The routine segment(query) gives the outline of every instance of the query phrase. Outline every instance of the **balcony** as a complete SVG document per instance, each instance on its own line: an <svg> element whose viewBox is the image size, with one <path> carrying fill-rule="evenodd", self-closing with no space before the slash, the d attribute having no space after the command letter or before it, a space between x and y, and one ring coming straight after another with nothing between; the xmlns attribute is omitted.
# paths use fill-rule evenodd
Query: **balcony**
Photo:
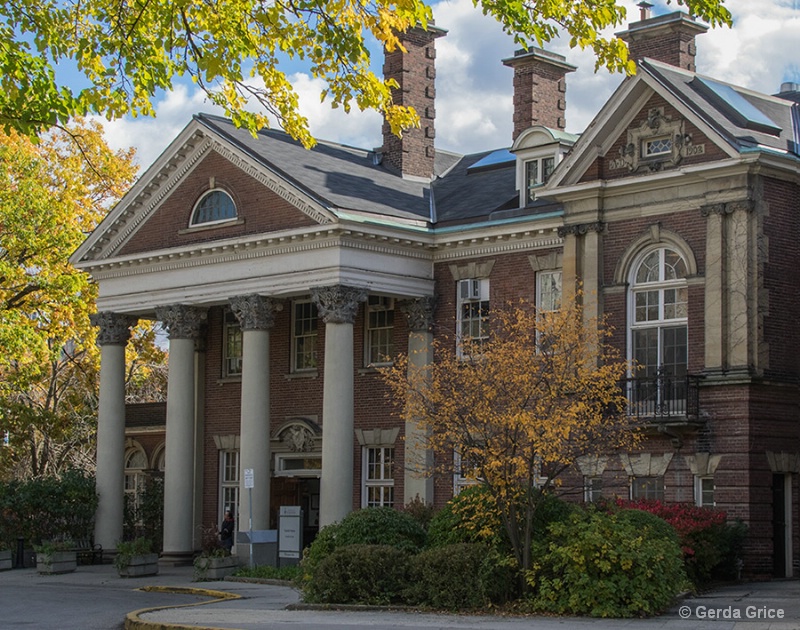
<svg viewBox="0 0 800 630"><path fill-rule="evenodd" d="M628 401L628 415L658 426L685 426L701 424L699 405L699 384L702 377L693 375L673 376L664 373L660 373L654 376L642 377L630 377L622 382Z"/></svg>

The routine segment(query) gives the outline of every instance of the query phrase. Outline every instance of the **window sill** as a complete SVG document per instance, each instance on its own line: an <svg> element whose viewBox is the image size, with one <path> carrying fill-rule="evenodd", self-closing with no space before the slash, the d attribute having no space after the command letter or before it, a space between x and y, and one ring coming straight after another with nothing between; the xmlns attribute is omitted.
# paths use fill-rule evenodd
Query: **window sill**
<svg viewBox="0 0 800 630"><path fill-rule="evenodd" d="M318 378L318 370L315 369L313 370L302 371L285 374L284 377L286 380L305 379L314 379Z"/></svg>
<svg viewBox="0 0 800 630"><path fill-rule="evenodd" d="M182 229L177 232L181 235L220 228L223 228L241 225L245 222L243 218L238 218L205 224L200 224Z"/></svg>
<svg viewBox="0 0 800 630"><path fill-rule="evenodd" d="M229 377L224 377L217 380L217 385L221 385L233 383L242 383L242 376L231 376Z"/></svg>
<svg viewBox="0 0 800 630"><path fill-rule="evenodd" d="M379 374L381 369L392 367L394 363L384 363L386 364L381 364L360 368L356 371L360 375L375 375Z"/></svg>

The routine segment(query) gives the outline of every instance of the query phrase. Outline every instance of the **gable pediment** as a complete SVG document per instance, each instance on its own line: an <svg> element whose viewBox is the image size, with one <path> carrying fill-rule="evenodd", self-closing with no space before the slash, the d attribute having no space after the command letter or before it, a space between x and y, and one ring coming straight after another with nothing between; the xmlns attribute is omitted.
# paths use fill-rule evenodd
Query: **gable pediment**
<svg viewBox="0 0 800 630"><path fill-rule="evenodd" d="M212 132L196 120L190 123L159 159L115 207L72 257L75 263L112 259L116 257L262 233L267 233L337 222L337 216L325 204ZM233 198L237 208L237 220L223 224L192 227L190 223L191 214L200 197L213 188L222 189Z"/></svg>
<svg viewBox="0 0 800 630"><path fill-rule="evenodd" d="M677 168L699 163L735 157L738 152L696 113L660 85L645 70L641 69L639 73L623 82L576 144L548 185L548 189L555 191L558 187L573 186L601 180L617 179Z"/></svg>

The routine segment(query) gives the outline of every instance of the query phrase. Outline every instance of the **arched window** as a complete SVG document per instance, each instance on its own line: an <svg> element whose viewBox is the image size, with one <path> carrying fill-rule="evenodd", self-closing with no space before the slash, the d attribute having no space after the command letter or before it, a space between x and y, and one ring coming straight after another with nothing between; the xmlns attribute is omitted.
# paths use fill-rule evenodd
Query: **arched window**
<svg viewBox="0 0 800 630"><path fill-rule="evenodd" d="M687 266L683 257L675 250L665 247L647 251L634 265L630 287L631 316L630 336L631 357L638 366L640 376L651 377L662 375L672 377L682 377L687 374L688 356L688 307Z"/></svg>
<svg viewBox="0 0 800 630"><path fill-rule="evenodd" d="M198 202L192 214L190 226L195 226L225 221L237 218L237 213L235 205L232 198L224 191L217 189L206 193Z"/></svg>
<svg viewBox="0 0 800 630"><path fill-rule="evenodd" d="M144 487L145 473L147 466L147 456L142 448L134 447L127 451L125 457L125 465L124 488L126 500L130 501L130 505L135 505L138 499L138 495Z"/></svg>

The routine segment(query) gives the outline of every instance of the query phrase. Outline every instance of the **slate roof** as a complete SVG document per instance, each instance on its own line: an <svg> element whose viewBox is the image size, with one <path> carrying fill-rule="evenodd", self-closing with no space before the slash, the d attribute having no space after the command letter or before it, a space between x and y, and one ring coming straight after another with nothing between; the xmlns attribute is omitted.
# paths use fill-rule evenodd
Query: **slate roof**
<svg viewBox="0 0 800 630"><path fill-rule="evenodd" d="M729 84L695 73L649 59L645 59L640 64L642 68L655 78L716 131L740 153L756 150L768 150L800 156L800 104L775 96L771 96ZM766 133L764 125L746 123L748 106L752 106L776 128L774 133ZM735 98L733 102L723 97L715 97L713 92L703 85L720 86ZM745 107L736 106L739 99L743 100Z"/></svg>
<svg viewBox="0 0 800 630"><path fill-rule="evenodd" d="M404 178L376 162L374 151L328 142L321 140L312 150L307 150L285 133L277 130L261 130L255 138L246 130L237 128L226 118L199 113L195 119L233 143L257 161L321 202L331 210L356 211L404 219L431 220L431 184ZM492 212L517 204L518 195L515 189L515 170L513 162L506 162L498 167L468 173L468 168L492 152L484 152L465 156L445 151L437 151L435 168L438 178L433 182L435 215L441 221L465 220L471 221L489 217Z"/></svg>

